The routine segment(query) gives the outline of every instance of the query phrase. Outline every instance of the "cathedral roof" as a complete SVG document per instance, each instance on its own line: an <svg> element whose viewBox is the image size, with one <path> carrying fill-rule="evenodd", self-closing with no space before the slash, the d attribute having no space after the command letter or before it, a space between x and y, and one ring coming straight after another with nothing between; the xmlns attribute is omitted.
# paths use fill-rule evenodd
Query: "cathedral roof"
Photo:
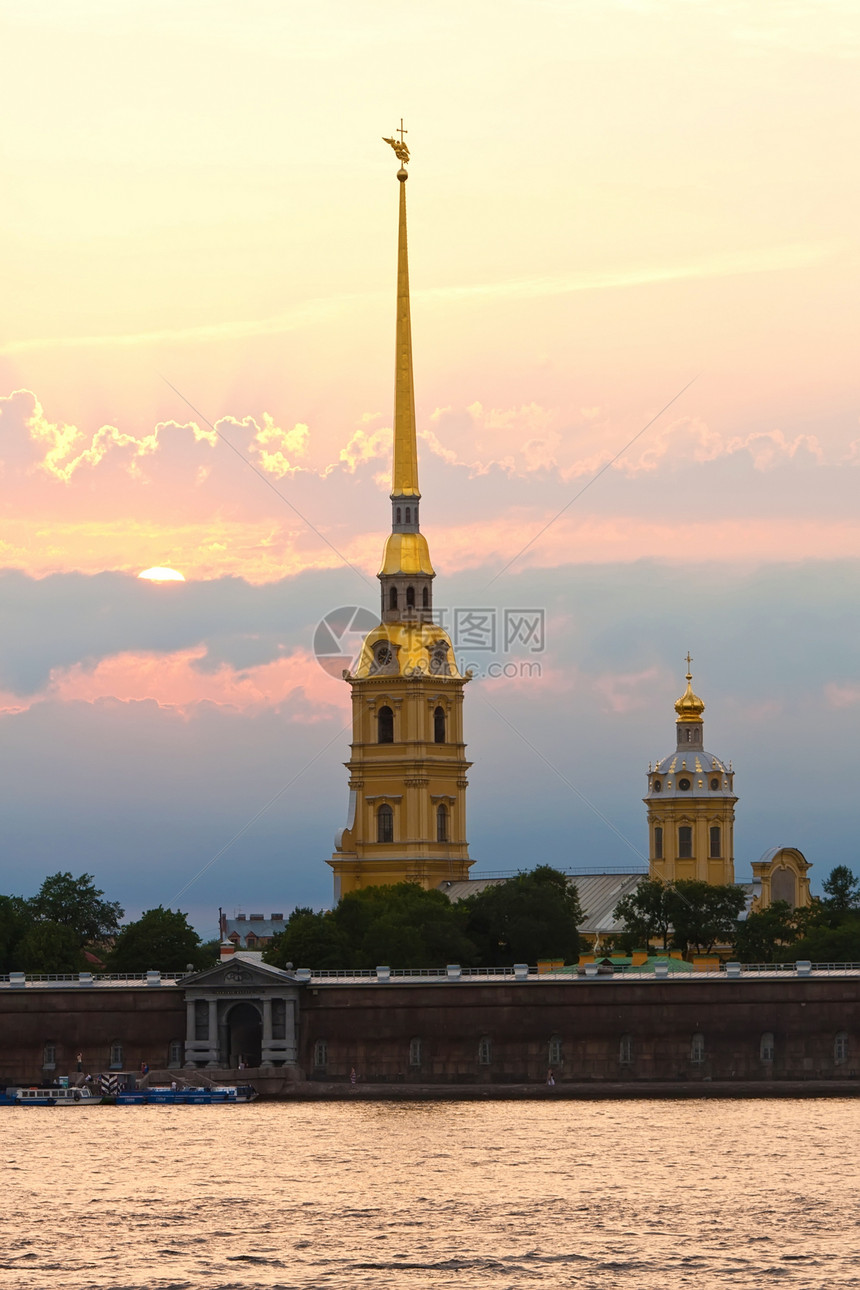
<svg viewBox="0 0 860 1290"><path fill-rule="evenodd" d="M706 796L733 796L732 772L729 766L710 752L703 750L679 749L657 762L649 774L649 789L647 797L653 799L671 797L692 798ZM679 780L689 780L689 788L679 788ZM655 790L655 781L659 776L660 790ZM718 781L715 788L710 787L714 780Z"/></svg>
<svg viewBox="0 0 860 1290"><path fill-rule="evenodd" d="M365 637L357 666L352 676L356 678L395 676L432 677L442 680L447 677L462 678L457 666L452 644L447 632L439 625L424 621L404 621L379 625ZM386 648L389 656L385 657Z"/></svg>

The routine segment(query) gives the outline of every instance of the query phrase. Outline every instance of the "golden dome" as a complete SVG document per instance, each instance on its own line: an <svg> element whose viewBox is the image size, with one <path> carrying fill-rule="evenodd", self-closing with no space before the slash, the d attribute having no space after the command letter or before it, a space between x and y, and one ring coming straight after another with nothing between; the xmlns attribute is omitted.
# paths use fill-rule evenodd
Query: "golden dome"
<svg viewBox="0 0 860 1290"><path fill-rule="evenodd" d="M674 703L678 722L701 722L705 706L705 702L692 691L692 674L688 671L686 675L687 684L685 693Z"/></svg>

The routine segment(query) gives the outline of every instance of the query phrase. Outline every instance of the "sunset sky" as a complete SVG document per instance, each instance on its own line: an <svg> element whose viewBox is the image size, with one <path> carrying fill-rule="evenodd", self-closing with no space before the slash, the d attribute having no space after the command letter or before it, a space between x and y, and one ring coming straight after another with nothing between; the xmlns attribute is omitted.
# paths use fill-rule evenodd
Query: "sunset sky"
<svg viewBox="0 0 860 1290"><path fill-rule="evenodd" d="M393 391L397 163L380 139L404 118L412 154L408 199L422 510L442 607L546 610L545 651L479 652L469 663L538 661L541 674L477 678L467 692L470 844L477 870L641 864L645 849L645 770L671 747L687 649L706 709L705 748L735 763L737 878L771 845L797 845L813 863L813 890L836 862L858 867L855 767L860 713L860 392L858 388L860 10L847 0L438 0L430 7L364 0L222 2L8 0L0 8L3 184L0 331L0 891L30 894L57 868L91 872L129 911L178 902L205 935L214 934L218 907L259 912L330 902L332 835L345 823L348 690L313 658L314 627L338 606L377 606L376 572L385 534ZM155 585L136 576L152 565L176 569L187 581Z"/></svg>

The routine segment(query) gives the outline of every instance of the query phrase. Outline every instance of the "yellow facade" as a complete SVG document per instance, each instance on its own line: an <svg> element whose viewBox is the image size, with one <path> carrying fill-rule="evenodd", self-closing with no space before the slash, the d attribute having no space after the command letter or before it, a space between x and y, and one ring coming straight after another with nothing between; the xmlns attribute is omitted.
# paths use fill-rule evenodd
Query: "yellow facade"
<svg viewBox="0 0 860 1290"><path fill-rule="evenodd" d="M785 901L795 908L808 906L812 901L808 873L811 866L799 850L791 847L778 847L766 852L759 861L752 864L753 877L758 889L752 905L753 911L760 911L776 901Z"/></svg>
<svg viewBox="0 0 860 1290"><path fill-rule="evenodd" d="M717 884L734 883L734 808L736 801L731 763L727 765L703 748L703 722L704 702L692 691L692 676L688 671L686 691L676 703L676 748L674 753L658 761L648 772L648 793L644 800L648 809L650 876L667 882L682 879L695 879Z"/></svg>
<svg viewBox="0 0 860 1290"><path fill-rule="evenodd" d="M394 149L402 164L397 176L400 186L397 301L395 400L391 534L387 540L379 576L381 597L380 623L365 639L355 671L344 675L351 687L353 736L348 767L350 797L347 825L338 833L332 859L335 900L363 887L412 880L429 889L445 882L467 879L470 865L466 835L466 761L462 716L464 688L470 677L459 673L447 632L433 622L433 570L426 538L419 532L419 499L409 297L405 191L408 151L401 141Z"/></svg>

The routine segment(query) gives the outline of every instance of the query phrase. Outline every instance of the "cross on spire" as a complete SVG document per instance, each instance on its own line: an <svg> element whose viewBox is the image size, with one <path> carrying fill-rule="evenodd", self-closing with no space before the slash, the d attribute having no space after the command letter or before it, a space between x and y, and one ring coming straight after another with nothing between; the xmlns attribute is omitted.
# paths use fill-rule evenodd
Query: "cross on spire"
<svg viewBox="0 0 860 1290"><path fill-rule="evenodd" d="M401 124L398 130L394 131L400 134L400 141L402 146L405 142L403 137L405 133L408 133L408 130L404 129L403 123L403 119L401 116Z"/></svg>
<svg viewBox="0 0 860 1290"><path fill-rule="evenodd" d="M686 657L688 675L691 670L691 664L693 660L691 656L689 650Z"/></svg>

